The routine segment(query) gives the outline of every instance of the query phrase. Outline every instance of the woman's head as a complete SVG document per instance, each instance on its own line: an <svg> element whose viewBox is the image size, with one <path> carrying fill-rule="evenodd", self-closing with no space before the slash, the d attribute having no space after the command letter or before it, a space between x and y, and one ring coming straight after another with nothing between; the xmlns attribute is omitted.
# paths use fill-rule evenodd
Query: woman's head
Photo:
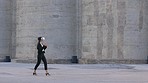
<svg viewBox="0 0 148 83"><path fill-rule="evenodd" d="M38 37L38 41L41 42L39 41L44 41L45 39L45 37Z"/></svg>

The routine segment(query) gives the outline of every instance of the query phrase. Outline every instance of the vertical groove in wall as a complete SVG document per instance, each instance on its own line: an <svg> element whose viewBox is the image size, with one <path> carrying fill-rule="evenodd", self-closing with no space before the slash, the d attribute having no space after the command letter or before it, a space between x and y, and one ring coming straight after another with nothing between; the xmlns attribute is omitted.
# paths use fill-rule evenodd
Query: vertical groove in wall
<svg viewBox="0 0 148 83"><path fill-rule="evenodd" d="M12 20L12 25L11 32L12 30L11 35L11 42L12 40L11 45L11 58L15 58L16 52L16 0L12 0L11 3L11 5L12 9L11 7Z"/></svg>
<svg viewBox="0 0 148 83"><path fill-rule="evenodd" d="M76 9L77 13L76 12L77 16L76 14L77 20L76 24L77 28L77 34L76 32L77 37L76 40L77 38L76 49L76 55L79 57L77 58L81 58L81 54L82 44L82 29L81 31L82 27L82 11L81 13L82 9L81 10L82 6L81 8L82 4L82 0L76 0L76 7L77 11Z"/></svg>
<svg viewBox="0 0 148 83"><path fill-rule="evenodd" d="M139 31L141 31L143 27L143 8L144 10L143 5L143 0L139 0L140 2L140 8L139 21Z"/></svg>
<svg viewBox="0 0 148 83"><path fill-rule="evenodd" d="M117 34L117 48L118 50L117 51L118 59L124 59L123 52L124 37L124 30L126 23L126 10L125 12L126 8L126 2L121 0L122 1L118 0L117 3L118 17L118 21Z"/></svg>
<svg viewBox="0 0 148 83"><path fill-rule="evenodd" d="M107 40L107 58L110 59L112 58L113 50L113 32L114 24L114 20L112 12L112 1L110 0L107 1L106 15L106 22L108 27Z"/></svg>
<svg viewBox="0 0 148 83"><path fill-rule="evenodd" d="M97 59L102 59L102 55L103 43L103 30L102 32L103 21L102 21L104 16L102 15L104 14L100 14L99 11L99 1L97 0L94 1L94 5L95 13L94 11L95 16L94 14L96 20L97 30Z"/></svg>

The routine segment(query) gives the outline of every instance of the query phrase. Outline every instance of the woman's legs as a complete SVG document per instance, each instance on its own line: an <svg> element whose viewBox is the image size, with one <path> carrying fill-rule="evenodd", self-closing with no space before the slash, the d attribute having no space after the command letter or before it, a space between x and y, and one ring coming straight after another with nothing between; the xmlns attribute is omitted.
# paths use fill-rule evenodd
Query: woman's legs
<svg viewBox="0 0 148 83"><path fill-rule="evenodd" d="M47 70L47 63L46 58L43 54L42 59L42 60L44 64L44 69Z"/></svg>
<svg viewBox="0 0 148 83"><path fill-rule="evenodd" d="M47 65L47 61L45 56L43 54L42 60L44 64L45 72L46 70L46 76L51 74L48 73Z"/></svg>
<svg viewBox="0 0 148 83"><path fill-rule="evenodd" d="M44 64L44 68L46 72L46 75L51 75L48 73L47 64L46 57L43 55L45 54L41 55L38 55L38 58L37 63L34 68L34 73L32 74L36 74L36 71L41 62L41 60L42 60Z"/></svg>
<svg viewBox="0 0 148 83"><path fill-rule="evenodd" d="M41 62L41 58L42 60L41 55L38 55L37 63L36 64L34 68L35 72L36 70L40 64Z"/></svg>

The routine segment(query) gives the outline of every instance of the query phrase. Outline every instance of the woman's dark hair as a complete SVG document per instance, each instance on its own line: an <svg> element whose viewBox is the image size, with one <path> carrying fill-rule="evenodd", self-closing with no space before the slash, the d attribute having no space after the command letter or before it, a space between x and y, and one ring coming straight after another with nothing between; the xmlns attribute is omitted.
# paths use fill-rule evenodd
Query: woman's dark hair
<svg viewBox="0 0 148 83"><path fill-rule="evenodd" d="M38 41L41 41L41 38L43 37L38 37Z"/></svg>

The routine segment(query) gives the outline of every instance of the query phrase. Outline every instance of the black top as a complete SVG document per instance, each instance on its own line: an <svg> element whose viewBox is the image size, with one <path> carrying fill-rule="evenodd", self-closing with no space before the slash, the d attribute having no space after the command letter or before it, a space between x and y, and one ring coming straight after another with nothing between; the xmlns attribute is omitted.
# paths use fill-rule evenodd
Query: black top
<svg viewBox="0 0 148 83"><path fill-rule="evenodd" d="M46 50L47 46L43 45L43 48L42 45L39 43L37 44L38 54L42 54L45 53L45 48Z"/></svg>

